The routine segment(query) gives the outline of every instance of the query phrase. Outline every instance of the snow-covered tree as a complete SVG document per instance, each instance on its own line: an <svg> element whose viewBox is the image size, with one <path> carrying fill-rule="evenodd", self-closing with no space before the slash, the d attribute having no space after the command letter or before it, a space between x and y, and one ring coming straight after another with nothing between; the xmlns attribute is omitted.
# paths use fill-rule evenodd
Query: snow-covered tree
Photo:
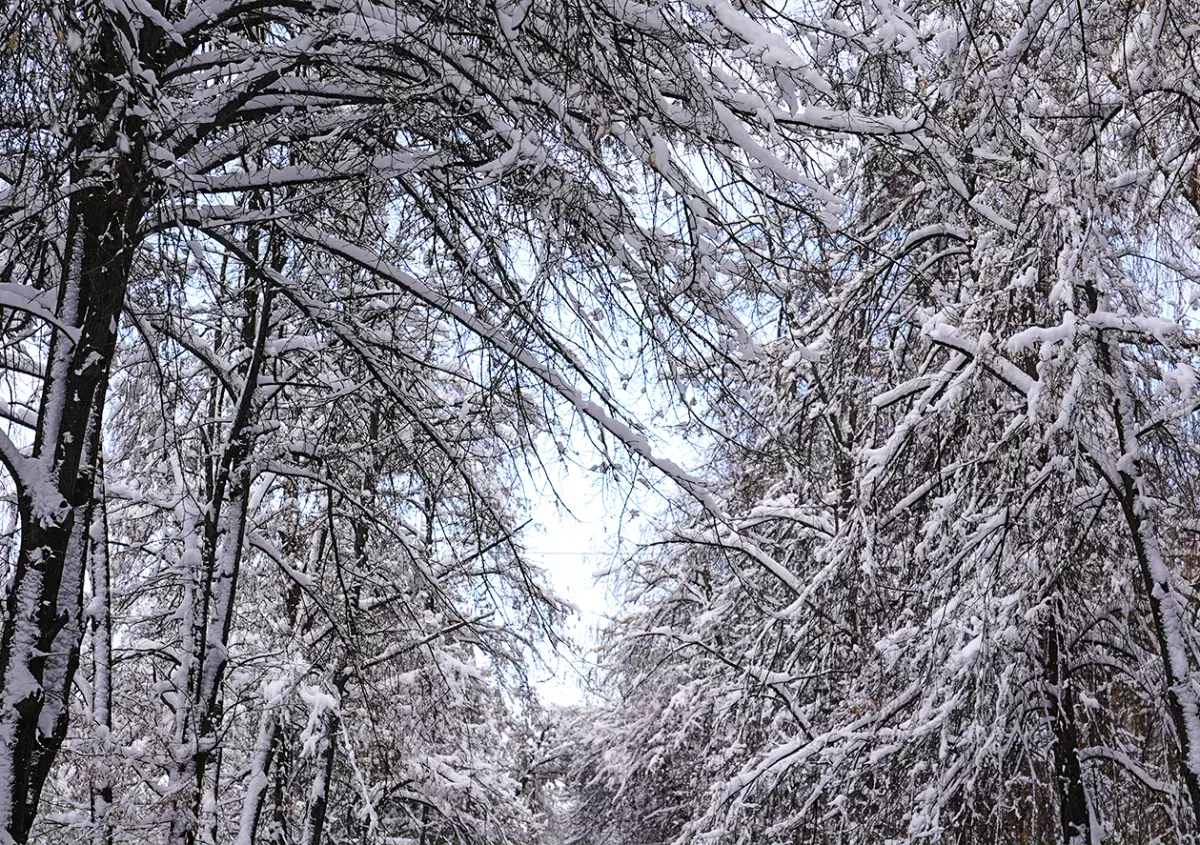
<svg viewBox="0 0 1200 845"><path fill-rule="evenodd" d="M629 568L630 595L641 607L612 628L610 702L579 755L577 782L625 802L617 818L664 818L663 838L758 842L807 840L1142 841L1190 839L1198 830L1194 553L1198 497L1196 224L1195 9L1175 4L1034 3L962 7L933 2L906 5L842 4L773 16L775 31L798 51L816 45L830 89L863 112L924 113L920 130L883 138L858 133L829 148L845 203L838 231L791 253L809 259L755 299L764 320L758 362L743 382L723 385L736 397L713 461L727 520L693 508L662 533L661 546ZM592 838L609 833L605 816L580 814Z"/></svg>
<svg viewBox="0 0 1200 845"><path fill-rule="evenodd" d="M319 840L336 826L330 809L337 789L339 834L504 837L522 831L521 801L506 784L507 718L519 655L559 611L521 555L516 478L539 434L561 432L560 402L589 423L601 449L625 451L705 500L704 488L662 458L611 389L641 365L680 379L727 368L749 340L735 308L738 290L775 274L763 217L778 204L829 220L836 202L806 170L816 134L837 126L896 133L909 123L797 106L796 96L825 89L758 24L723 4L559 2L414 3L306 0L39 0L0 9L0 271L6 428L0 447L17 516L0 629L0 841L27 842L40 814L40 836L131 838ZM364 737L396 714L407 720L406 744L368 750ZM768 78L741 75L747 48Z"/></svg>

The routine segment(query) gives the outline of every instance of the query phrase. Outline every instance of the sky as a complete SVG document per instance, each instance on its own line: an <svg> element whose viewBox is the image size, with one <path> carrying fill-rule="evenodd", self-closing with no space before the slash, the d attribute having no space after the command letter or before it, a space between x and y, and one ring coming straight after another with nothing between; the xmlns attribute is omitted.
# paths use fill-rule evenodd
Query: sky
<svg viewBox="0 0 1200 845"><path fill-rule="evenodd" d="M654 537L654 515L663 511L669 499L679 495L679 488L649 466L645 469L650 487L618 481L585 467L601 461L601 457L578 429L570 439L570 446L578 456L574 462L560 459L558 449L548 443L542 456L558 501L544 479L525 479L534 523L525 541L533 562L543 568L554 591L579 609L566 628L576 645L575 650L560 648L558 655L545 655L547 666L536 671L538 693L548 704L571 705L585 702L584 677L595 659L592 652L607 618L619 612L622 604L613 576L601 574L635 551L638 542ZM661 423L648 431L656 455L672 459L686 470L694 473L703 459L703 447L680 437L671 422L665 424ZM643 421L656 418L643 404L638 410Z"/></svg>
<svg viewBox="0 0 1200 845"><path fill-rule="evenodd" d="M600 488L599 479L582 469L557 463L554 485L567 508L556 502L544 485L532 484L534 532L527 538L531 559L544 569L554 591L577 607L578 612L568 625L568 632L577 645L575 654L564 648L556 655L546 655L548 665L538 671L538 692L547 703L563 705L579 704L584 701L583 681L593 656L589 653L606 618L619 607L609 579L599 578L599 572L617 560L621 527L620 516L605 505L609 499Z"/></svg>

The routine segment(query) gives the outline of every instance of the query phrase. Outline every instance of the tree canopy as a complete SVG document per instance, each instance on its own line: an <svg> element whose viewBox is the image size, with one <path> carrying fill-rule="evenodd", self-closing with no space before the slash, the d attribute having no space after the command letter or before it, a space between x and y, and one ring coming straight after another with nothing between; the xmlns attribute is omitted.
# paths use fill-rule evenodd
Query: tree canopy
<svg viewBox="0 0 1200 845"><path fill-rule="evenodd" d="M1200 656L1194 584L1200 519L1200 291L1196 268L1200 183L1198 8L1189 2L762 2L758 0L39 0L0 7L0 456L5 471L0 669L0 842L530 842L1191 841L1200 829ZM568 610L529 555L525 480L586 439L624 483L662 484L675 500L660 529L620 574L628 601L606 631L593 701L573 712L546 712L530 683L529 661L558 640ZM712 460L689 469L655 442L646 405L674 405Z"/></svg>

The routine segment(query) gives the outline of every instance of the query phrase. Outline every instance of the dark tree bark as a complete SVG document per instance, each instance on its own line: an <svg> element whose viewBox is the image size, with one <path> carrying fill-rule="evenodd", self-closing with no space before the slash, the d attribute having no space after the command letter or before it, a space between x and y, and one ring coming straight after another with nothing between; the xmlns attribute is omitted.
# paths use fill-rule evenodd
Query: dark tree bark
<svg viewBox="0 0 1200 845"><path fill-rule="evenodd" d="M1048 710L1052 734L1055 783L1058 791L1061 832L1064 845L1077 845L1088 841L1090 828L1088 806L1078 751L1078 730L1075 717L1075 700L1067 658L1063 651L1060 621L1056 613L1047 624L1044 637L1044 662L1048 702Z"/></svg>

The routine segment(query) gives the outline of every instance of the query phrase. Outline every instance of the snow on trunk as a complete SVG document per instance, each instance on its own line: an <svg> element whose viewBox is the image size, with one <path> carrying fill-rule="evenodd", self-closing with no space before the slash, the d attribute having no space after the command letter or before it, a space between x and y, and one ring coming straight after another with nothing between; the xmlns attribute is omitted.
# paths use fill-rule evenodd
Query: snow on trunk
<svg viewBox="0 0 1200 845"><path fill-rule="evenodd" d="M102 494L98 500L90 529L88 563L93 596L86 612L92 623L92 726L102 755L98 780L91 786L92 818L95 845L111 845L115 835L109 817L114 797L110 759L115 747L112 734L112 617L108 547L108 524L105 500Z"/></svg>
<svg viewBox="0 0 1200 845"><path fill-rule="evenodd" d="M95 497L95 465L109 369L115 350L117 326L130 264L129 229L139 210L119 183L116 187L81 190L71 198L68 241L71 245L60 290L60 320L79 329L77 341L61 330L55 331L33 446L34 460L27 465L30 477L21 487L22 542L0 637L0 698L4 703L0 736L0 841L26 841L32 825L44 783L65 736L68 698L77 664L83 629L80 618L87 531Z"/></svg>
<svg viewBox="0 0 1200 845"><path fill-rule="evenodd" d="M1175 578L1164 559L1155 522L1155 502L1148 493L1143 468L1144 457L1134 403L1127 376L1122 370L1120 351L1108 334L1102 331L1097 346L1097 363L1113 399L1113 420L1118 454L1115 461L1103 459L1102 470L1119 502L1129 533L1146 597L1151 607L1152 623L1164 672L1168 708L1179 746L1180 771L1192 808L1194 830L1200 829L1200 698L1197 694L1197 677L1192 658L1197 646L1186 599L1175 585Z"/></svg>

